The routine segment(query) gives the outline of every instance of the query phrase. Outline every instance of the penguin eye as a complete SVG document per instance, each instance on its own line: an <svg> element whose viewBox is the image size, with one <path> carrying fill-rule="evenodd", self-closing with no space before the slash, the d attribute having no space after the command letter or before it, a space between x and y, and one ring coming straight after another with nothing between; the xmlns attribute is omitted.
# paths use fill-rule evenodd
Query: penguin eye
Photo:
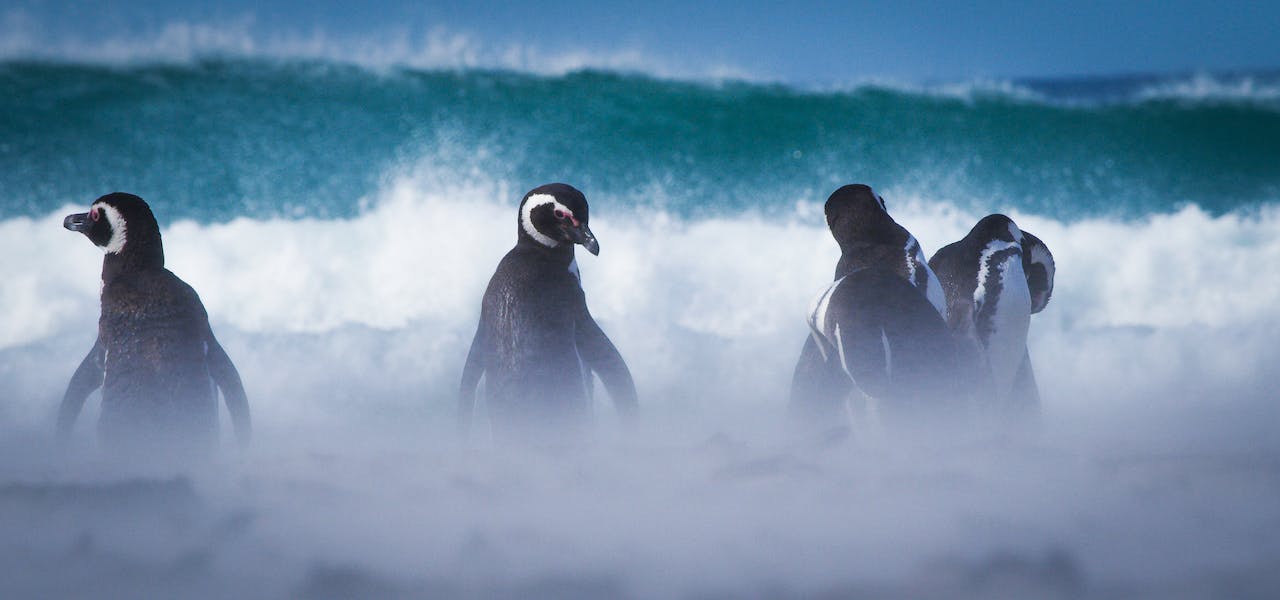
<svg viewBox="0 0 1280 600"><path fill-rule="evenodd" d="M92 208L89 212L90 217L92 221L97 222L100 218L100 214L98 208Z"/></svg>
<svg viewBox="0 0 1280 600"><path fill-rule="evenodd" d="M555 209L554 212L555 217L559 220L563 220L567 217L567 213L560 209Z"/></svg>

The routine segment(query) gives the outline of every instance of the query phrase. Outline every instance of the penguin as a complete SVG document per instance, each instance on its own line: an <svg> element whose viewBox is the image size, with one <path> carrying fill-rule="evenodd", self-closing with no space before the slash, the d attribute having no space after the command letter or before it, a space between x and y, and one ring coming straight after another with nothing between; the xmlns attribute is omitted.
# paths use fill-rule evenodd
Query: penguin
<svg viewBox="0 0 1280 600"><path fill-rule="evenodd" d="M998 408L1026 408L1038 405L1038 396L1027 348L1027 336L1031 315L1046 307L1052 292L1053 259L1046 246L1035 236L1023 231L1007 215L993 214L981 219L963 239L939 249L930 260L930 264L941 280L948 304L947 325L956 335L965 341L984 369L989 386L990 404Z"/></svg>
<svg viewBox="0 0 1280 600"><path fill-rule="evenodd" d="M138 196L117 191L94 200L88 212L66 216L63 227L82 234L105 252L101 276L100 315L95 343L73 374L59 408L57 430L64 439L69 435L88 394L102 387L101 409L98 430L100 444L110 451L154 451L207 454L217 446L218 407L217 394L221 390L240 444L248 444L251 426L248 402L238 371L213 334L203 305L196 291L166 268L159 226L148 204Z"/></svg>
<svg viewBox="0 0 1280 600"><path fill-rule="evenodd" d="M916 238L890 217L883 199L867 185L857 184L842 186L830 195L824 207L827 224L843 253L836 267L835 280L815 301L807 317L810 331L793 374L790 407L793 417L805 423L825 426L842 423L847 396L856 390L872 402L894 412L948 404L959 361L955 344L943 321L946 306L942 288Z"/></svg>
<svg viewBox="0 0 1280 600"><path fill-rule="evenodd" d="M551 183L531 189L520 202L517 218L517 243L500 261L484 292L479 322L462 372L458 416L464 436L470 427L480 378L485 377L484 395L494 440L502 441L544 443L570 442L585 435L591 416L592 372L599 376L625 423L633 421L638 408L637 390L625 360L589 313L575 258L574 245L580 245L593 255L599 255L599 244L589 228L589 209L584 193L565 183Z"/></svg>

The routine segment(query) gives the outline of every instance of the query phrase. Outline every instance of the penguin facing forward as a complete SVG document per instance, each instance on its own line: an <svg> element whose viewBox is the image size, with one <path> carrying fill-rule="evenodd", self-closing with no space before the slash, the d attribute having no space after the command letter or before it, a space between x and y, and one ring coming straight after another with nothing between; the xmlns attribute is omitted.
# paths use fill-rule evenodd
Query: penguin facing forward
<svg viewBox="0 0 1280 600"><path fill-rule="evenodd" d="M132 450L206 454L217 446L218 414L217 394L220 388L240 443L249 442L250 417L247 399L239 374L212 332L205 309L196 292L164 266L164 255L158 223L147 203L134 194L114 193L95 199L88 212L69 215L64 220L64 228L82 234L104 251L100 316L95 344L72 375L59 410L57 428L62 437L68 436L88 394L101 386L102 394L99 428L99 442L112 451Z"/></svg>
<svg viewBox="0 0 1280 600"><path fill-rule="evenodd" d="M479 323L463 369L460 388L459 421L464 433L469 430L480 378L485 377L484 396L494 438L501 441L540 442L572 441L585 433L590 424L592 373L598 374L623 419L633 420L639 402L631 373L619 352L594 320L587 307L574 256L574 245L581 245L594 255L599 253L599 244L589 228L588 202L580 191L564 183L553 183L534 188L523 197L518 210L517 243L500 261L483 296Z"/></svg>
<svg viewBox="0 0 1280 600"><path fill-rule="evenodd" d="M889 412L948 404L958 371L956 346L942 319L946 307L941 285L928 265L917 240L889 216L883 199L867 185L855 184L836 189L824 206L827 224L842 251L834 281L816 300L807 318L811 329L793 375L790 408L793 417L804 423L821 426L842 425L847 399L856 390Z"/></svg>
<svg viewBox="0 0 1280 600"><path fill-rule="evenodd" d="M929 261L942 282L949 306L947 317L948 327L967 343L985 368L994 407L1024 408L1037 406L1039 398L1026 344L1031 314L1043 310L1051 297L1054 266L1052 256L1042 241L1021 229L1006 215L995 214L982 218L963 239L939 249Z"/></svg>

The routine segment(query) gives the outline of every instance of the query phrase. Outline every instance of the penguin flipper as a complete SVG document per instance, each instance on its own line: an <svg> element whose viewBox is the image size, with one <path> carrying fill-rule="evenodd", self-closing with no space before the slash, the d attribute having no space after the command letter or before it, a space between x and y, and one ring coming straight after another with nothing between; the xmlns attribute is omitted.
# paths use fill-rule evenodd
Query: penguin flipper
<svg viewBox="0 0 1280 600"><path fill-rule="evenodd" d="M462 373L459 391L458 414L458 424L460 432L465 436L469 433L474 410L477 387L485 369L483 357L486 351L487 337L484 325L484 318L482 317L478 326L467 356Z"/></svg>
<svg viewBox="0 0 1280 600"><path fill-rule="evenodd" d="M251 436L251 419L247 396L237 369L210 329L206 333L207 352L206 359L210 375L221 392L231 418L237 438L242 446L247 446Z"/></svg>
<svg viewBox="0 0 1280 600"><path fill-rule="evenodd" d="M627 419L634 418L638 410L638 396L632 376L624 360L616 348L587 311L584 302L583 310L576 324L575 333L576 343L579 354L589 367L598 374L620 414Z"/></svg>
<svg viewBox="0 0 1280 600"><path fill-rule="evenodd" d="M60 406L57 421L57 434L64 439L69 435L76 419L88 395L102 385L105 374L105 348L100 337L72 375Z"/></svg>
<svg viewBox="0 0 1280 600"><path fill-rule="evenodd" d="M837 327L833 333L837 349L836 359L839 365L858 389L870 397L882 399L894 396L894 380L891 361L892 349L883 327L877 324L854 321L847 323L847 328L842 329Z"/></svg>
<svg viewBox="0 0 1280 600"><path fill-rule="evenodd" d="M818 428L848 427L843 410L847 396L852 390L851 382L834 361L826 359L813 335L808 335L794 370L790 391L788 411L793 421L804 426L811 425Z"/></svg>

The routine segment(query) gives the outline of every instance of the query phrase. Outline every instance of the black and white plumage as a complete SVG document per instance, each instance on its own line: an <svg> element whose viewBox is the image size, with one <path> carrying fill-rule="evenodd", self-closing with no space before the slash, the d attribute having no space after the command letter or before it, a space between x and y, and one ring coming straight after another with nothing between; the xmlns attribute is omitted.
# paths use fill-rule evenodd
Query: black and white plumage
<svg viewBox="0 0 1280 600"><path fill-rule="evenodd" d="M836 269L836 278L858 268L874 267L890 269L922 292L939 314L946 314L945 297L938 278L930 268L926 256L916 238L889 215L885 202L871 187L863 184L849 184L838 189L830 195L823 208L829 229L841 249L841 256Z"/></svg>
<svg viewBox="0 0 1280 600"><path fill-rule="evenodd" d="M588 206L583 193L568 185L556 182L533 189L522 199L518 213L517 243L500 262L484 294L478 327L464 366L460 388L459 419L465 431L470 425L478 384L483 375L486 405L495 438L520 441L545 441L570 440L584 431L590 420L591 372L598 374L619 411L627 419L637 411L637 395L630 371L618 351L593 319L587 307L574 256L574 244L579 244L595 255L600 248L588 225Z"/></svg>
<svg viewBox="0 0 1280 600"><path fill-rule="evenodd" d="M817 299L809 314L810 331L793 376L790 402L792 415L815 424L841 423L847 397L856 390L889 411L945 404L957 370L956 346L943 321L946 305L940 284L930 268L916 239L888 215L883 199L866 185L847 185L833 192L825 206L827 224L842 251L833 282Z"/></svg>
<svg viewBox="0 0 1280 600"><path fill-rule="evenodd" d="M993 214L981 219L962 240L941 248L929 261L941 280L949 306L947 322L950 329L970 344L986 372L990 387L989 393L995 406L1006 407L1033 406L1038 403L1038 394L1026 344L1030 315L1044 309L1052 293L1054 263L1048 249L1038 238L1021 230L1008 216Z"/></svg>
<svg viewBox="0 0 1280 600"><path fill-rule="evenodd" d="M1047 246L1037 237L1029 232L1019 229L1022 235L1020 241L1023 251L1023 269L1026 276L1029 290L1032 300L1032 314L1041 312L1048 304L1051 298L1054 284L1055 268L1054 259Z"/></svg>
<svg viewBox="0 0 1280 600"><path fill-rule="evenodd" d="M158 224L148 205L140 197L117 192L97 198L88 212L65 217L64 228L82 233L105 252L102 271L101 311L95 344L72 376L59 410L58 431L68 435L88 394L102 386L99 436L104 445L115 450L164 448L204 453L216 446L218 419L217 392L221 389L237 435L242 443L249 441L250 419L247 399L237 370L213 334L205 309L196 292L164 266L164 255Z"/></svg>
<svg viewBox="0 0 1280 600"><path fill-rule="evenodd" d="M810 313L811 336L825 364L844 373L842 396L855 389L877 404L880 412L916 412L943 408L960 403L947 401L956 394L958 358L956 345L940 315L916 288L889 269L866 267L855 269L838 279L821 294Z"/></svg>

